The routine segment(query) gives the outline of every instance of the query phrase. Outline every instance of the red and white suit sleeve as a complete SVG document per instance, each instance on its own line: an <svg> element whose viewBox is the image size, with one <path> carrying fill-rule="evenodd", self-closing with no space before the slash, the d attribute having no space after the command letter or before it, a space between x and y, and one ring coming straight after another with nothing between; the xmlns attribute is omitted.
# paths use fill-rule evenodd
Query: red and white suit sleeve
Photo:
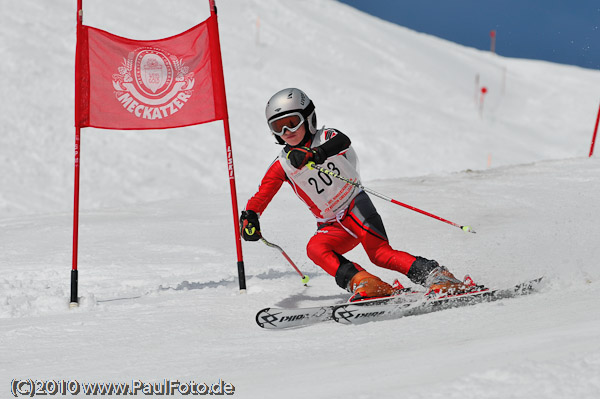
<svg viewBox="0 0 600 399"><path fill-rule="evenodd" d="M245 210L251 210L260 215L266 208L280 188L283 182L287 180L287 177L278 159L276 159L270 166L263 178L259 186L258 190L254 195L247 203Z"/></svg>

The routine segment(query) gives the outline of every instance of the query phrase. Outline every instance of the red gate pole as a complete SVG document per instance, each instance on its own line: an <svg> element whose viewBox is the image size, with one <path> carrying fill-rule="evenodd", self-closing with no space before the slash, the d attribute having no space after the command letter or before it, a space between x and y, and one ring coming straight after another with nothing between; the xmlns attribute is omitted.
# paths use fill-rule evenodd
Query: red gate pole
<svg viewBox="0 0 600 399"><path fill-rule="evenodd" d="M73 239L71 281L71 292L70 307L78 307L78 237L79 213L79 192L80 170L79 164L80 144L80 128L76 126L75 151L75 173L74 204L73 229Z"/></svg>
<svg viewBox="0 0 600 399"><path fill-rule="evenodd" d="M74 198L73 237L71 281L71 286L70 307L78 307L78 237L79 215L79 193L80 171L80 144L81 132L79 120L80 103L79 99L80 79L80 69L81 65L80 60L80 41L82 30L82 0L78 0L77 5L77 39L75 69L75 155L74 178Z"/></svg>
<svg viewBox="0 0 600 399"><path fill-rule="evenodd" d="M600 107L599 109L596 121L593 135L591 145L589 156L590 158L593 154L595 143L597 132L600 120Z"/></svg>
<svg viewBox="0 0 600 399"><path fill-rule="evenodd" d="M223 119L225 140L230 186L234 228L237 256L237 263L239 286L241 292L245 292L246 288L245 270L242 251L241 236L239 225L239 211L237 201L237 197L231 140L225 88L223 74L221 73L219 78L216 98L221 98L223 101L225 117ZM211 16L214 16L214 29L215 35L213 39L211 36L211 51L214 55L214 61L222 73L222 62L217 17L217 8L214 0L209 0Z"/></svg>
<svg viewBox="0 0 600 399"><path fill-rule="evenodd" d="M229 121L228 118L223 120L224 126L225 137L227 158L229 174L230 188L232 208L236 247L237 257L238 278L240 291L244 292L246 289L245 271L243 258L241 241L241 237L238 218L239 212L237 200L237 195L233 159L231 140L230 135Z"/></svg>

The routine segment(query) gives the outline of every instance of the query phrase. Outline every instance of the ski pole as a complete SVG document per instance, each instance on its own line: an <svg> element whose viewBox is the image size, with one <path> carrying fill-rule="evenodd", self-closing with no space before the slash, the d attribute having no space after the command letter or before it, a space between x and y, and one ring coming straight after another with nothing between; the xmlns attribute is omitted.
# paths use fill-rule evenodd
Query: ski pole
<svg viewBox="0 0 600 399"><path fill-rule="evenodd" d="M385 200L406 208L438 220L459 228L465 232L476 233L470 226L466 225L463 226L430 213L388 197L364 186L361 183L350 180L330 170L317 165L312 161L307 163L307 167L310 169L315 169L328 175L337 178L363 190L366 192Z"/></svg>
<svg viewBox="0 0 600 399"><path fill-rule="evenodd" d="M301 277L301 281L306 287L309 280L309 277L301 272L291 259L281 247L264 239L264 236L259 239L268 246L274 248L278 249L295 270Z"/></svg>

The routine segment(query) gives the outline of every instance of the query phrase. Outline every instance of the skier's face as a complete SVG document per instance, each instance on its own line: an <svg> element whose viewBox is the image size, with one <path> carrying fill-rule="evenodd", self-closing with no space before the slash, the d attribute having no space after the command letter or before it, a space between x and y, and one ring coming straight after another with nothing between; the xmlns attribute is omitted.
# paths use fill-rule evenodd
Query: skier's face
<svg viewBox="0 0 600 399"><path fill-rule="evenodd" d="M295 146L299 144L303 141L306 131L305 126L303 123L295 132L291 132L288 130L281 136L280 136L287 144L291 146Z"/></svg>

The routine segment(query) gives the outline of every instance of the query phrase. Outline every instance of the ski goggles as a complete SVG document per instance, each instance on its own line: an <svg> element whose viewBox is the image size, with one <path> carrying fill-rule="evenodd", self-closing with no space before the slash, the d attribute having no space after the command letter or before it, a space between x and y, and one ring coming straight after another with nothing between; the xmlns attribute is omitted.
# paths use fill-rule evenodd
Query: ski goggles
<svg viewBox="0 0 600 399"><path fill-rule="evenodd" d="M295 132L304 122L305 120L301 113L297 112L293 112L273 119L268 122L271 132L277 136L281 136L285 133L285 129L291 132Z"/></svg>

